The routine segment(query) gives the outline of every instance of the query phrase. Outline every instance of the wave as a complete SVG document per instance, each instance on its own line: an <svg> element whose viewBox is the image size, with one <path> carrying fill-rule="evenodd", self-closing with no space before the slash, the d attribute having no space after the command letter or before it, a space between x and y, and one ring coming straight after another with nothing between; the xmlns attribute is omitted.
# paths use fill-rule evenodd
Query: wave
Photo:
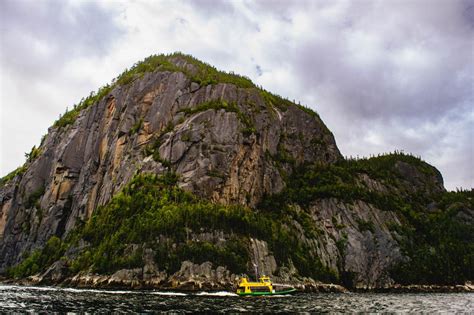
<svg viewBox="0 0 474 315"><path fill-rule="evenodd" d="M69 288L61 288L60 290L67 292L71 292L75 293L84 292L98 293L113 294L134 294L141 293L141 292L126 290L109 290L97 289Z"/></svg>
<svg viewBox="0 0 474 315"><path fill-rule="evenodd" d="M175 292L157 291L159 292L150 292L150 294L158 295L163 296L185 296L189 295L185 293Z"/></svg>
<svg viewBox="0 0 474 315"><path fill-rule="evenodd" d="M0 291L3 290L20 290L18 291L29 290L48 291L57 291L62 289L60 288L50 287L30 286L9 285L8 285L0 285Z"/></svg>
<svg viewBox="0 0 474 315"><path fill-rule="evenodd" d="M27 290L42 291L57 291L77 293L84 292L100 293L113 294L135 294L141 292L133 291L124 291L114 290L98 289L76 288L66 288L46 286L42 287L43 286L29 286L7 285L0 285L0 291L6 290L9 291L23 291Z"/></svg>
<svg viewBox="0 0 474 315"><path fill-rule="evenodd" d="M195 294L195 295L200 296L221 296L225 297L226 296L230 296L234 297L235 296L239 296L236 294L231 292L223 291L219 291L217 292L200 292Z"/></svg>

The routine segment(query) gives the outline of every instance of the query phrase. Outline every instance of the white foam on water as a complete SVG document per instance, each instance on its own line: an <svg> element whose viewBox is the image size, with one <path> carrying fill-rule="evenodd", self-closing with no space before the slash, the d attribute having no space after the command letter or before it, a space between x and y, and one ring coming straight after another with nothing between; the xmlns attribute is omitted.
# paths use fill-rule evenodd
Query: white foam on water
<svg viewBox="0 0 474 315"><path fill-rule="evenodd" d="M60 288L50 287L29 286L21 286L14 285L10 286L1 286L0 289L16 290L22 291L24 290L28 290L47 291L56 291L60 290Z"/></svg>
<svg viewBox="0 0 474 315"><path fill-rule="evenodd" d="M67 292L79 293L82 292L101 293L110 294L135 294L140 292L134 291L130 291L110 290L92 289L88 289L68 288L63 288L60 290Z"/></svg>
<svg viewBox="0 0 474 315"><path fill-rule="evenodd" d="M233 296L231 297L239 296L236 294L231 292L223 291L220 291L216 292L200 292L195 295L202 296L224 296L222 297L229 296Z"/></svg>
<svg viewBox="0 0 474 315"><path fill-rule="evenodd" d="M169 292L163 291L165 292L150 292L150 294L158 295L163 296L187 296L188 294L177 292Z"/></svg>
<svg viewBox="0 0 474 315"><path fill-rule="evenodd" d="M0 309L6 308L17 309L22 306L20 303L20 305L13 303L4 302L0 302Z"/></svg>
<svg viewBox="0 0 474 315"><path fill-rule="evenodd" d="M78 288L71 288L51 287L29 286L5 285L0 285L0 291L5 290L15 290L22 291L26 290L47 291L59 291L76 293L87 292L95 293L118 294L133 294L142 293L142 292L127 290L129 291L111 290L96 289Z"/></svg>

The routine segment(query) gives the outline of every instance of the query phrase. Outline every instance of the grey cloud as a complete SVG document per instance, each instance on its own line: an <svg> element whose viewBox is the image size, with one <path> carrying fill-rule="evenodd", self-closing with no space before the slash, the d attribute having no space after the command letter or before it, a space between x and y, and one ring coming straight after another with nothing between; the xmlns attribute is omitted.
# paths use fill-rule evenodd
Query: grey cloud
<svg viewBox="0 0 474 315"><path fill-rule="evenodd" d="M429 160L446 173L448 187L453 188L456 182L468 187L473 185L473 181L459 175L469 173L473 158L472 151L473 123L471 118L465 118L472 110L473 99L472 84L474 78L473 43L473 2L462 0L343 1L265 1L244 1L248 11L240 12L237 2L227 2L221 7L214 1L187 2L199 11L214 19L230 18L228 25L254 24L259 31L266 21L275 26L274 33L259 43L261 51L242 50L252 57L253 69L258 81L262 76L258 68L271 72L288 72L288 79L280 89L291 93L288 97L301 100L321 113L322 117L333 131L344 155L364 155L396 150L406 150ZM216 52L208 51L209 60L222 65L233 58L233 54L217 57ZM452 155L451 163L465 172L455 172L445 159L447 152ZM304 29L296 28L301 18L306 19ZM248 41L252 42L257 35L248 31Z"/></svg>
<svg viewBox="0 0 474 315"><path fill-rule="evenodd" d="M463 15L466 20L471 27L474 28L474 2L471 0L466 0L464 4L464 10Z"/></svg>
<svg viewBox="0 0 474 315"><path fill-rule="evenodd" d="M76 78L65 70L68 65L83 57L100 59L108 56L111 45L119 38L123 31L115 21L116 11L103 8L100 4L88 1L80 1L74 2L58 0L0 0L0 79L3 83L0 92L1 119L0 128L0 170L3 175L17 167L23 159L23 153L39 142L39 138L64 109L78 100L77 91L82 91L86 85L91 90L90 78Z"/></svg>
<svg viewBox="0 0 474 315"><path fill-rule="evenodd" d="M399 16L394 28L400 27L399 33L390 34L378 33L376 29L383 20L383 12L381 12L382 18L370 23L364 20L362 29L356 26L357 31L376 35L383 39L383 48L379 56L374 56L364 65L359 65L350 51L347 41L351 39L352 34L335 28L332 34L326 34L326 38L310 41L299 47L291 62L298 77L306 88L314 89L316 93L318 88L323 89L334 96L341 111L352 118L371 119L375 118L390 119L397 117L404 119L439 119L455 106L461 106L470 92L469 82L472 78L472 47L467 35L460 39L447 35L440 38L438 33L409 35L405 31L403 25L415 25L416 21ZM420 59L424 59L423 52L427 53L427 58L432 58L427 67L416 72L416 65L404 65L402 61L393 54L421 50ZM440 30L451 21L445 21L445 25L437 25ZM420 6L418 12L421 17L424 7ZM463 31L462 25L452 31ZM347 10L354 12L356 8ZM449 28L455 27L456 23Z"/></svg>
<svg viewBox="0 0 474 315"><path fill-rule="evenodd" d="M192 6L200 12L207 15L224 14L230 14L235 12L234 6L233 6L231 1L204 0L184 0L183 2Z"/></svg>
<svg viewBox="0 0 474 315"><path fill-rule="evenodd" d="M177 2L122 2L126 16L128 7L149 12L158 19L163 14L172 14L174 22L151 29L144 21L137 38L149 38L157 31L169 49L185 51L226 70L245 70L241 74L250 76L266 88L314 108L335 134L338 143L344 155L368 155L397 149L412 152L440 168L445 177L448 188L473 186L474 136L474 118L472 114L474 70L474 0L444 0L330 1L308 0L291 1L275 0L249 1L185 0ZM47 77L59 63L82 56L93 58L114 56L107 51L123 32L115 22L115 3L107 11L95 2L19 1L0 1L0 22L2 69L21 77L18 81L27 84L30 76ZM159 54L164 45L150 39L151 44L134 42L138 46ZM125 37L130 41L138 29L131 25ZM213 26L212 37L205 32ZM182 37L192 33L192 39Z"/></svg>
<svg viewBox="0 0 474 315"><path fill-rule="evenodd" d="M2 63L4 67L15 68L15 72L26 72L30 75L43 75L54 70L59 65L78 56L100 56L106 53L111 44L123 32L113 19L117 12L105 10L96 3L86 1L73 3L66 1L51 0L33 1L23 0L17 1L5 0L0 2L1 37Z"/></svg>
<svg viewBox="0 0 474 315"><path fill-rule="evenodd" d="M317 98L317 104L307 104L321 113L323 118L334 131L339 144L345 154L352 155L375 153L381 149L387 151L401 149L416 154L440 167L447 177L447 186L452 189L456 183L465 187L473 186L473 178L462 174L472 174L474 125L472 115L474 70L473 29L473 1L420 0L416 1L365 1L347 2L345 6L338 2L315 1L307 2L292 2L289 7L274 1L257 2L261 11L271 11L278 16L284 15L297 24L296 14L313 17L313 24L309 26L308 35L289 45L285 40L272 43L273 49L283 52L270 58L274 67L283 65L292 71L293 97L309 95L309 99ZM333 11L337 18L321 22L321 10ZM381 143L370 143L369 134L376 134ZM442 159L448 152L452 153L450 164ZM259 60L255 61L267 68L270 64ZM460 130L452 130L456 124Z"/></svg>

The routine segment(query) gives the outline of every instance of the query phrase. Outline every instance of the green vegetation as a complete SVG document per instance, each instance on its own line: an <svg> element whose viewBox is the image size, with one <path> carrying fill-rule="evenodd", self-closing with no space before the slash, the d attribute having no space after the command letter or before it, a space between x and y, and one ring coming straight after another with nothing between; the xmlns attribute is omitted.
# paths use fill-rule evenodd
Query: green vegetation
<svg viewBox="0 0 474 315"><path fill-rule="evenodd" d="M181 135L181 141L185 142L189 142L191 140L191 136L189 132L183 132Z"/></svg>
<svg viewBox="0 0 474 315"><path fill-rule="evenodd" d="M29 153L25 153L25 157L27 161L27 162L31 162L35 160L41 153L41 149L40 148L36 148L34 145Z"/></svg>
<svg viewBox="0 0 474 315"><path fill-rule="evenodd" d="M185 192L176 186L177 176L172 173L167 173L162 176L143 174L135 176L130 183L105 206L98 208L90 220L71 234L65 242L53 247L48 245L41 251L36 251L21 264L11 269L10 273L16 277L29 275L44 269L46 265L63 256L65 248L74 247L78 240L82 239L91 244L77 256L64 258L68 263L72 272L87 270L102 273L111 273L122 268L131 268L143 265L143 248L154 248L156 262L161 268L171 273L178 270L182 261L191 260L197 263L211 261L219 265L224 265L234 273L249 272L249 238L253 237L267 241L277 260L284 265L291 260L303 276L310 276L325 281L335 281L336 277L333 272L324 267L320 261L308 255L308 249L288 227L294 217L299 215L295 212L287 215L258 212L242 206L213 204ZM224 242L217 244L197 240L191 235L222 230L228 237ZM54 247L58 252L50 253ZM306 228L305 218L301 221ZM54 257L49 260L44 257Z"/></svg>
<svg viewBox="0 0 474 315"><path fill-rule="evenodd" d="M392 153L379 155L376 157L357 159L346 159L347 164L346 166L348 170L354 172L365 173L376 179L380 179L386 181L390 179L390 177L394 177L402 180L405 176L398 171L395 166L398 162L403 162L412 166L419 172L423 174L437 177L441 177L440 173L436 169L419 158L409 154L407 154L402 151L396 151Z"/></svg>
<svg viewBox="0 0 474 315"><path fill-rule="evenodd" d="M25 202L24 205L26 209L34 207L39 208L38 202L41 197L44 193L45 192L45 188L46 187L42 186L33 192L27 197Z"/></svg>
<svg viewBox="0 0 474 315"><path fill-rule="evenodd" d="M320 118L318 114L312 109L306 106L302 105L296 104L297 107L302 110L308 114L313 117L318 118L319 121L320 119Z"/></svg>
<svg viewBox="0 0 474 315"><path fill-rule="evenodd" d="M66 249L65 245L58 237L54 236L49 239L45 246L40 250L36 250L31 253L28 257L19 264L9 269L7 272L11 277L18 278L22 278L36 273L43 270L62 257Z"/></svg>
<svg viewBox="0 0 474 315"><path fill-rule="evenodd" d="M362 232L366 231L370 231L371 233L375 233L375 227L373 222L371 221L367 221L360 219L358 219L357 222L358 226L358 230Z"/></svg>
<svg viewBox="0 0 474 315"><path fill-rule="evenodd" d="M183 112L187 115L189 115L209 110L209 109L218 110L222 109L228 112L235 112L239 120L243 123L245 127L242 131L245 137L251 134L256 132L256 129L254 125L249 116L242 112L238 106L235 102L228 102L224 100L220 99L215 99L217 100L212 100L201 103L196 106L192 108L186 108L179 111Z"/></svg>
<svg viewBox="0 0 474 315"><path fill-rule="evenodd" d="M473 191L449 192L445 193L429 189L405 190L407 184L399 169L399 162L404 162L429 178L438 176L437 171L416 157L397 152L392 154L367 159L353 160L342 160L330 165L322 164L303 165L287 178L287 186L280 194L265 197L256 210L237 205L221 205L212 203L185 192L176 186L177 176L170 172L162 176L147 174L136 175L129 184L106 205L97 209L89 221L76 229L66 241L62 242L56 237L52 238L42 250L36 250L20 264L10 269L9 274L15 277L24 277L42 270L58 259L65 259L72 273L84 270L101 273L112 273L121 268L135 268L143 265L143 250L151 247L155 253L155 260L162 270L172 273L179 269L182 261L190 260L196 263L211 261L218 265L223 265L236 274L249 272L249 241L251 237L266 240L280 266L292 262L303 276L309 276L324 281L339 281L333 271L324 267L310 247L302 242L296 225L301 226L305 237L314 238L320 235L307 211L308 206L317 199L334 198L349 203L361 200L387 211L395 211L403 221L403 225L391 225L390 230L397 233L401 248L407 259L392 268L391 275L398 283L460 283L473 277L474 254L474 228L471 222L463 222L463 212L474 208ZM225 241L216 244L196 239L200 233L222 231L228 236ZM74 247L81 238L90 245L73 257L62 257L67 248ZM361 180L361 174L384 184L383 190L374 190ZM359 231L375 232L374 222L358 219L357 224ZM27 197L26 205L34 206L44 191L39 190ZM158 138L147 148L148 152L160 159L157 149L161 143ZM199 107L234 109L233 105L216 102ZM336 246L343 257L345 251L347 236L336 241ZM437 206L427 211L427 204L434 200ZM350 283L350 275L343 275L340 281ZM223 176L210 170L209 176ZM338 226L337 218L333 217L333 225Z"/></svg>
<svg viewBox="0 0 474 315"><path fill-rule="evenodd" d="M194 259L198 262L207 261L222 261L232 271L237 273L247 270L248 251L245 240L250 236L267 240L278 258L285 262L289 257L308 275L324 275L324 271L320 262L308 259L304 252L305 248L275 219L258 213L242 206L232 206L216 205L184 192L175 186L176 176L170 173L162 177L151 175L137 175L121 193L117 194L107 206L99 208L91 219L85 226L81 236L92 245L86 254L89 262L84 263L85 257L79 257L82 266L92 266L93 270L100 272L111 272L119 268L130 265L130 261L123 261L123 255L126 244L146 244L160 253L159 265L168 266L170 272L176 271L177 265L172 262ZM192 241L188 238L190 233L212 232L220 230L237 237L226 241L223 247ZM161 239L172 240L164 245ZM166 250L161 249L165 246Z"/></svg>
<svg viewBox="0 0 474 315"><path fill-rule="evenodd" d="M219 71L216 68L189 55L178 52L169 54L152 55L136 63L129 69L127 69L110 83L102 87L96 92L91 92L89 96L83 99L70 110L68 110L56 120L53 126L58 128L62 128L75 122L80 112L98 102L106 96L117 86L123 86L131 83L135 80L142 77L147 73L158 71L180 72L187 76L193 82L197 82L201 87L213 84L224 83L232 84L241 88L257 88L249 78L230 72ZM258 88L261 96L268 106L274 106L285 112L289 106L296 106L307 113L314 117L320 117L311 109L301 105L297 105L290 101L278 95L273 94L261 88ZM256 131L247 126L244 132L248 135Z"/></svg>
<svg viewBox="0 0 474 315"><path fill-rule="evenodd" d="M53 127L61 128L73 123L77 118L80 112L85 109L98 102L112 91L117 86L126 85L141 77L147 73L157 70L162 71L181 72L191 79L190 80L197 83L201 86L220 83L230 83L242 88L251 88L255 87L251 80L245 77L233 73L229 73L217 70L216 68L189 55L176 52L176 53L165 55L153 55L146 58L142 61L138 62L129 69L127 69L109 84L102 87L96 92L91 92L87 98L83 99L70 110L68 110L54 123ZM186 61L186 65L178 62L174 63L173 59L181 59Z"/></svg>
<svg viewBox="0 0 474 315"><path fill-rule="evenodd" d="M242 133L244 137L249 137L251 135L256 133L257 132L255 127L251 126L252 127L246 127L241 130Z"/></svg>
<svg viewBox="0 0 474 315"><path fill-rule="evenodd" d="M467 212L474 207L474 195L473 191L441 192L428 184L439 176L437 170L415 157L397 152L392 154L365 159L341 160L333 164L320 164L302 165L286 178L286 188L279 194L265 197L256 210L238 205L219 205L199 198L178 188L176 175L170 172L160 176L149 174L138 174L106 205L97 209L89 221L79 226L63 242L54 236L43 249L34 251L20 264L10 269L9 274L14 277L23 277L42 271L59 258L64 260L72 273L85 270L107 274L123 268L143 267L144 250L150 248L154 250L156 262L160 269L172 274L179 269L183 260L190 260L196 263L210 261L216 265L223 265L236 274L250 272L250 237L266 241L280 266L293 263L301 275L324 281L341 281L349 286L353 275L342 273L339 278L316 258L318 254L300 239L315 239L320 233L308 212L310 204L319 199L335 198L346 203L364 201L382 210L396 212L403 224L391 224L389 228L399 242L406 259L391 269L391 276L401 284L422 283L451 284L460 283L473 278L474 252L474 228ZM200 105L188 112L212 108L239 111L235 105L217 101ZM223 231L226 238L218 243L200 240L199 234ZM161 143L158 137L144 151L162 162L158 149ZM374 233L376 229L373 222L360 219L356 223L359 231ZM39 189L25 198L25 206L34 207L44 191ZM424 183L420 186L414 186L399 172L408 170ZM88 246L75 255L63 257L67 249L76 248L79 240L84 240ZM335 241L342 258L345 254L348 234ZM331 219L336 229L343 229L336 216ZM369 180L374 178L383 188L374 189ZM218 177L224 176L211 169L207 175ZM280 160L287 161L281 148ZM28 156L35 156L35 147ZM338 264L341 269L342 259Z"/></svg>
<svg viewBox="0 0 474 315"><path fill-rule="evenodd" d="M391 224L390 229L399 234L401 248L408 259L393 268L392 275L395 280L402 284L425 283L449 284L458 283L473 279L474 253L474 227L471 221L463 221L462 213L468 209L474 209L474 191L440 192L432 181L439 177L438 171L416 157L399 152L390 154L366 159L342 160L330 165L323 164L301 165L287 180L287 187L279 194L265 198L259 208L271 211L278 209L282 212L288 212L290 205L299 204L303 210L309 207L311 203L319 199L334 198L346 203L353 203L360 200L369 203L382 210L397 212L404 225ZM405 163L418 173L413 175L424 183L420 186L415 186L406 179L405 175L400 173L400 162ZM373 222L358 219L357 224L359 231L376 232ZM383 184L383 190L375 190L360 179L362 174ZM346 240L339 240L336 244L342 255ZM427 210L434 200L436 204L436 209ZM338 221L333 218L333 224Z"/></svg>
<svg viewBox="0 0 474 315"><path fill-rule="evenodd" d="M138 132L143 126L143 120L141 117L139 120L135 122L135 123L131 128L129 132L130 136L131 135L138 133Z"/></svg>
<svg viewBox="0 0 474 315"><path fill-rule="evenodd" d="M164 167L169 168L171 167L171 162L168 160L162 157L161 156L159 152L159 147L161 146L162 142L159 136L158 136L149 144L145 147L143 152L145 156L149 156L151 155L154 161L161 163Z"/></svg>
<svg viewBox="0 0 474 315"><path fill-rule="evenodd" d="M42 153L41 149L35 146L34 145L29 153L25 153L26 162L24 164L13 171L4 176L4 177L0 178L0 187L4 186L4 185L17 176L22 174L25 173L28 168L29 164L35 160Z"/></svg>
<svg viewBox="0 0 474 315"><path fill-rule="evenodd" d="M224 179L225 177L225 175L220 172L216 170L212 169L213 170L209 170L207 173L208 176L213 177L220 178Z"/></svg>
<svg viewBox="0 0 474 315"><path fill-rule="evenodd" d="M221 99L216 99L218 100L212 100L201 103L196 106L192 108L186 108L179 111L179 112L183 112L187 115L195 114L196 113L206 111L210 109L218 110L222 109L228 112L231 112L240 113L240 111L236 103L234 102L230 102L230 103L226 101Z"/></svg>
<svg viewBox="0 0 474 315"><path fill-rule="evenodd" d="M402 251L409 259L399 264L392 269L391 275L398 283L407 284L417 283L424 284L458 284L474 278L474 222L465 221L462 214L465 209L474 209L474 191L469 191L449 192L441 194L437 202L438 209L430 212L418 212L416 216L409 213L405 215L411 224L400 226L397 230L404 236L401 245Z"/></svg>
<svg viewBox="0 0 474 315"><path fill-rule="evenodd" d="M266 105L271 107L275 107L282 111L286 111L290 106L295 106L305 112L311 116L320 120L319 115L315 111L310 108L303 105L297 104L291 101L286 98L284 98L279 95L271 93L263 89L259 89L260 95L264 100Z"/></svg>
<svg viewBox="0 0 474 315"><path fill-rule="evenodd" d="M420 191L418 195L404 196L399 193L394 194L389 190L394 189L402 192L406 190L407 185L396 167L397 162L402 161L415 167L424 174L437 175L437 170L415 157L402 153L397 152L367 159L352 160L340 160L333 164L312 164L299 166L294 173L287 181L287 187L283 192L264 201L263 207L275 208L277 204L287 204L294 203L306 207L314 200L326 198L336 198L347 203L352 203L361 200L374 205L382 210L403 212L411 210L414 204L423 204L432 197L429 191ZM361 174L366 174L371 178L379 180L387 186L387 192L375 191L359 180ZM275 160L291 163L291 160L283 149L279 149Z"/></svg>
<svg viewBox="0 0 474 315"><path fill-rule="evenodd" d="M260 93L261 97L264 99L265 103L269 106L273 106L283 111L286 111L288 107L292 106L293 104L292 102L278 95L273 94L261 88Z"/></svg>
<svg viewBox="0 0 474 315"><path fill-rule="evenodd" d="M296 165L296 161L293 157L284 146L283 141L283 139L286 139L287 135L283 134L282 133L280 142L278 144L277 148L277 152L275 156L272 156L272 159L276 161L277 163L282 164L289 164L294 166Z"/></svg>
<svg viewBox="0 0 474 315"><path fill-rule="evenodd" d="M6 175L0 179L0 187L4 186L7 183L18 175L20 175L26 172L27 168L28 168L26 164L24 164L13 171Z"/></svg>
<svg viewBox="0 0 474 315"><path fill-rule="evenodd" d="M226 241L224 245L220 246L204 241L200 242L190 241L181 244L177 247L170 246L169 243L163 246L162 243L155 248L155 260L161 265L163 269L171 273L178 271L181 266L182 261L187 260L200 264L207 261L213 262L215 266L227 266L228 269L238 273L245 273L247 270L246 266L249 258L248 248L243 244L247 243L234 237Z"/></svg>
<svg viewBox="0 0 474 315"><path fill-rule="evenodd" d="M59 119L54 122L53 127L61 128L73 123L74 123L78 116L81 111L91 106L97 102L110 93L115 86L115 84L109 85L107 84L99 89L97 92L91 92L89 96L84 99L84 98L77 104L73 108L72 110L68 110L62 115L61 115Z"/></svg>
<svg viewBox="0 0 474 315"><path fill-rule="evenodd" d="M225 83L230 83L242 88L251 88L255 86L250 79L233 73L229 73L217 70L216 68L189 55L177 52L176 52L168 55L152 55L137 63L130 69L125 71L116 79L115 83L122 85L127 84L149 72L152 72L156 70L175 72L182 72L194 82L198 83L201 86L205 86L210 84ZM186 64L172 62L175 59L185 60Z"/></svg>

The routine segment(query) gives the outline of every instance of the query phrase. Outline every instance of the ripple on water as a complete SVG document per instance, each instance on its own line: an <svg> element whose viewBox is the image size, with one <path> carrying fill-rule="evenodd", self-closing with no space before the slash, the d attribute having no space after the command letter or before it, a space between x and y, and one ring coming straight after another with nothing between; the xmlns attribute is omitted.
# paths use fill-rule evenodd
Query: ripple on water
<svg viewBox="0 0 474 315"><path fill-rule="evenodd" d="M262 297L252 297L242 298L231 292L200 292L193 294L188 294L180 292L146 291L122 291L86 289L43 287L28 287L0 285L0 312L4 311L59 312L94 312L98 313L107 312L140 312L144 313L157 312L273 312L427 312L474 312L474 294L470 293L424 294L391 294L359 293L337 294L332 293L318 294L304 294L286 295L274 298Z"/></svg>
<svg viewBox="0 0 474 315"><path fill-rule="evenodd" d="M150 292L150 294L162 296L186 296L189 294L177 292L173 292L161 291L163 292L158 291L156 292Z"/></svg>
<svg viewBox="0 0 474 315"><path fill-rule="evenodd" d="M62 288L61 290L65 292L79 293L86 292L92 293L111 294L134 294L141 293L138 291L132 291L128 290L124 291L118 290L111 290L91 289L86 289L66 288Z"/></svg>

